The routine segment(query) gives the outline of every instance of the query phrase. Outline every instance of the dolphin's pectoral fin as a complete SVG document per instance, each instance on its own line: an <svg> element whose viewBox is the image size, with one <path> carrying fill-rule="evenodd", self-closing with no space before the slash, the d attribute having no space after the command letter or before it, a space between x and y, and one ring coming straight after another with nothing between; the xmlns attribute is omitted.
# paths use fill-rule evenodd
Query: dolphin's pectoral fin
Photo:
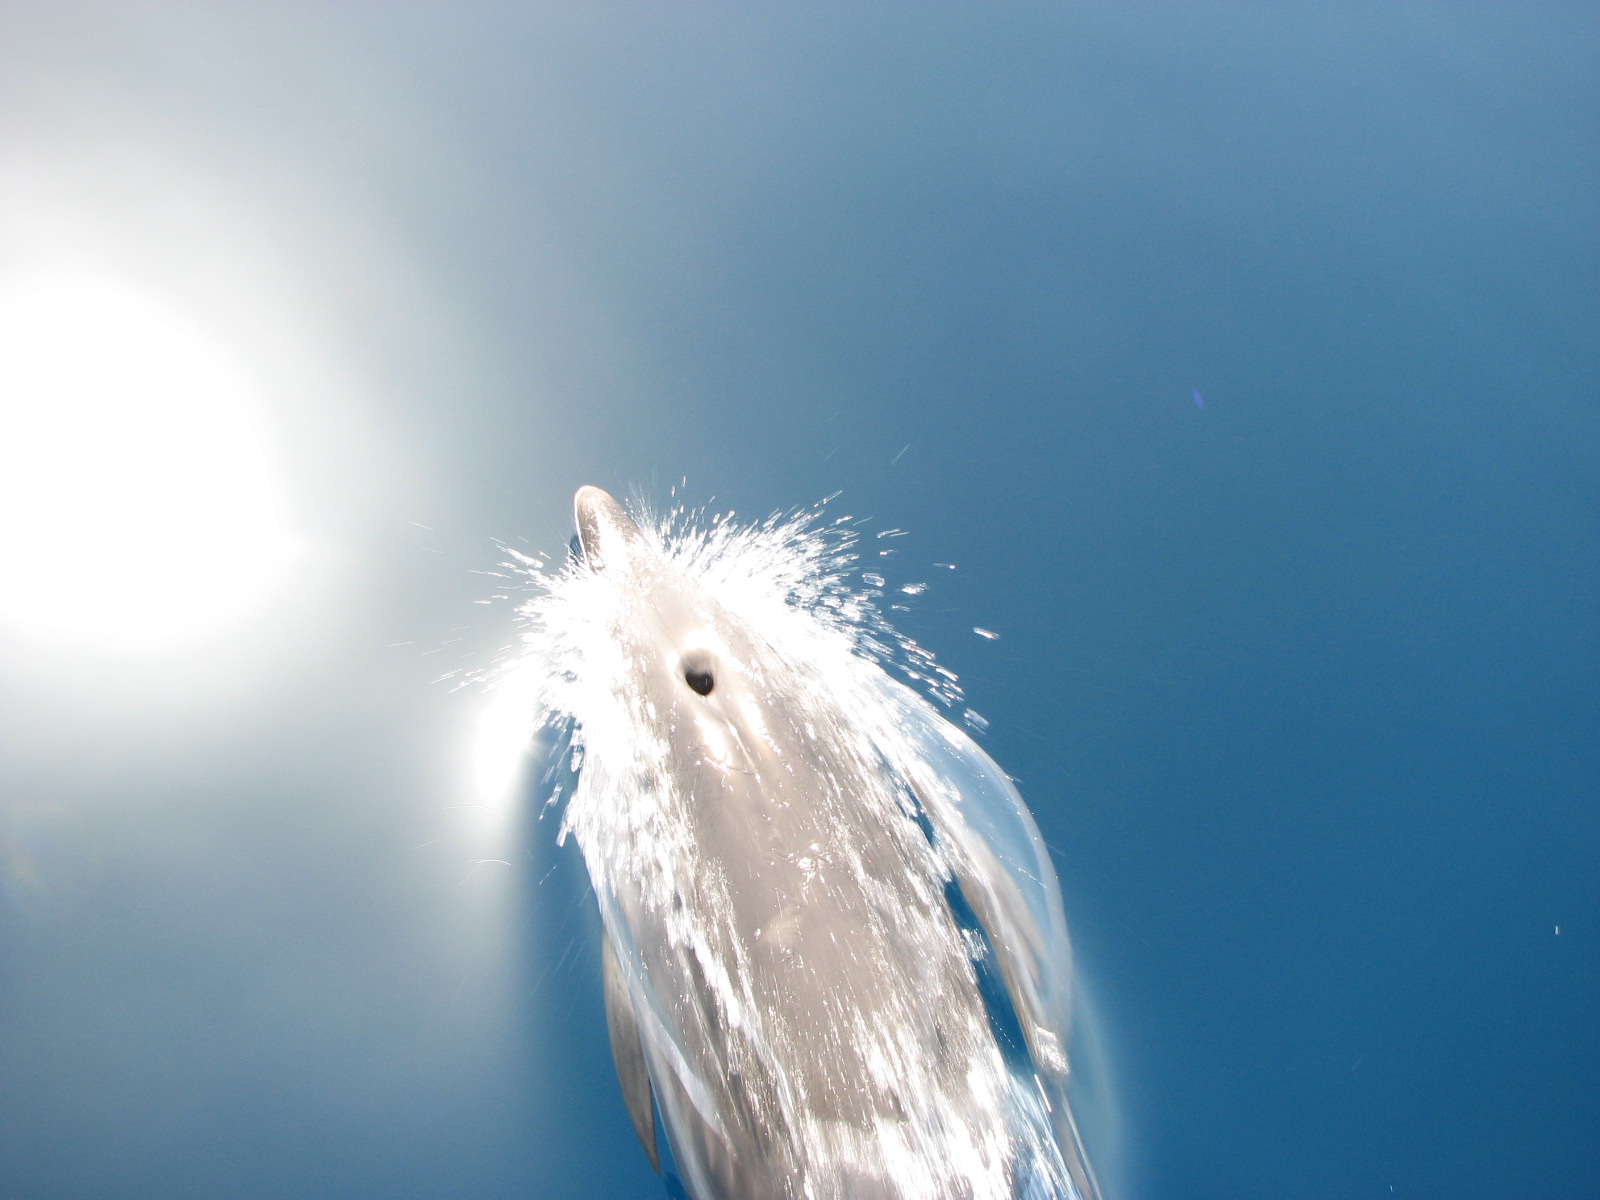
<svg viewBox="0 0 1600 1200"><path fill-rule="evenodd" d="M660 1165L656 1141L652 1087L639 1035L639 1031L631 997L621 970L613 940L609 933L602 938L603 981L608 1030L616 1073L630 1119L653 1169L660 1175Z"/></svg>
<svg viewBox="0 0 1600 1200"><path fill-rule="evenodd" d="M962 899L993 951L1000 977L1035 1065L1054 1079L1066 1076L1064 1029L1057 1028L1041 1001L1037 986L1039 957L1044 951L1043 940L1016 885L988 846L964 827L936 820L935 812L914 785L908 789L914 804L913 817L933 844L947 843L948 863Z"/></svg>
<svg viewBox="0 0 1600 1200"><path fill-rule="evenodd" d="M1065 1031L1054 1028L1040 1001L1036 984L1037 975L1034 963L1041 947L1027 914L1024 900L984 846L976 845L968 849L978 861L959 865L955 877L979 924L993 947L1001 976L1011 1000L1035 1064L1051 1076L1064 1076L1067 1069L1063 1039Z"/></svg>

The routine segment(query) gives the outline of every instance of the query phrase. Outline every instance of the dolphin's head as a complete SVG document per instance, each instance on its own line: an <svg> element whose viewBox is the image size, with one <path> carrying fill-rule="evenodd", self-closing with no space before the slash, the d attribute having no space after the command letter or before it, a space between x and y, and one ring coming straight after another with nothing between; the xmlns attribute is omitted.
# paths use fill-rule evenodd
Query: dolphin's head
<svg viewBox="0 0 1600 1200"><path fill-rule="evenodd" d="M727 619L695 583L681 572L667 569L658 550L623 507L609 493L588 484L575 493L575 515L582 558L589 569L604 578L630 601L618 613L616 636L629 649L630 666L646 677L664 672L699 697L709 697L718 685L712 626L727 624Z"/></svg>
<svg viewBox="0 0 1600 1200"><path fill-rule="evenodd" d="M693 745L702 764L749 770L748 752L768 724L751 686L751 674L763 670L761 641L696 580L666 561L656 543L612 496L598 487L584 486L575 495L575 518L583 561L589 569L615 586L608 590L622 601L613 615L612 635L621 653L613 660L620 673L611 685L637 719L654 728L659 737L682 748Z"/></svg>

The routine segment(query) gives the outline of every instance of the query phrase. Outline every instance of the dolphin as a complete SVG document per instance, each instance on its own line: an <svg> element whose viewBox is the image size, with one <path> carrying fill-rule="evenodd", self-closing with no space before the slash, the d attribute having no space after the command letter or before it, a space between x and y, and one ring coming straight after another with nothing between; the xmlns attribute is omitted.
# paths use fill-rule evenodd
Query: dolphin
<svg viewBox="0 0 1600 1200"><path fill-rule="evenodd" d="M590 485L575 494L577 599L567 619L583 625L582 650L564 660L581 763L566 819L582 850L603 918L602 983L615 1068L630 1118L653 1167L694 1200L1099 1200L1099 1193L1066 1098L1069 949L1056 876L1036 828L1007 776L962 732L840 635L840 622L811 620L794 597L755 596L737 567L709 570L707 554L675 553L662 532L636 522L610 494Z"/></svg>

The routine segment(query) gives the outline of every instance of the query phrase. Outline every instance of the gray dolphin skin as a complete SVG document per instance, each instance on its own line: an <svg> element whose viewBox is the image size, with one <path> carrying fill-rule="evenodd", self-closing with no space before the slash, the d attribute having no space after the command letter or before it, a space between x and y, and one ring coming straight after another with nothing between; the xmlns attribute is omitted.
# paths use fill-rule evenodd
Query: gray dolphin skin
<svg viewBox="0 0 1600 1200"><path fill-rule="evenodd" d="M582 766L566 820L583 851L602 914L604 991L613 1054L628 1112L653 1167L673 1173L692 1200L1099 1200L1066 1099L1067 944L1056 877L1032 821L1001 769L920 697L788 603L748 597L737 569L697 571L694 554L670 554L662 534L638 523L605 490L584 486L575 497L582 597L571 606L588 639L566 669L585 699L572 705Z"/></svg>

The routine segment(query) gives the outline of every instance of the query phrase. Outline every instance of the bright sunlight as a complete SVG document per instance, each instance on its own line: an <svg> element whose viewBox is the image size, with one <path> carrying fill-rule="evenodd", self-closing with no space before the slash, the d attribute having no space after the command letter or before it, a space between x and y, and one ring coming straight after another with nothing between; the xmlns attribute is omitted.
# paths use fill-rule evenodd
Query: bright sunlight
<svg viewBox="0 0 1600 1200"><path fill-rule="evenodd" d="M268 597L291 551L280 483L246 374L223 347L163 299L109 279L60 275L0 284L0 621L15 628L135 651L170 647L236 623Z"/></svg>

